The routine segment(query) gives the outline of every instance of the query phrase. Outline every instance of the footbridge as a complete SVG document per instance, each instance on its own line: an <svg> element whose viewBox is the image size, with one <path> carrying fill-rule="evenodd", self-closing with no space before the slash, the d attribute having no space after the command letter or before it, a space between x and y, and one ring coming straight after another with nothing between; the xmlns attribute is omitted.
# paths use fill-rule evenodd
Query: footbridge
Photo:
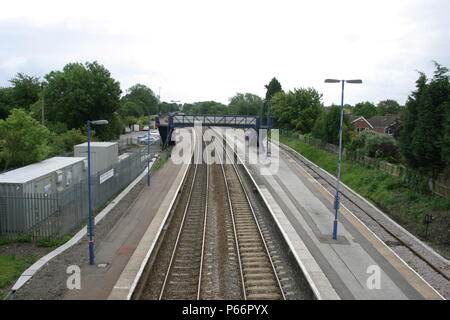
<svg viewBox="0 0 450 320"><path fill-rule="evenodd" d="M229 127L248 129L255 129L259 135L260 130L268 130L272 128L273 122L273 118L269 116L239 115L221 115L199 114L174 114L167 117L166 121L162 121L158 118L155 120L160 133L165 149L170 142L173 129L178 128L193 127L197 124L204 126Z"/></svg>

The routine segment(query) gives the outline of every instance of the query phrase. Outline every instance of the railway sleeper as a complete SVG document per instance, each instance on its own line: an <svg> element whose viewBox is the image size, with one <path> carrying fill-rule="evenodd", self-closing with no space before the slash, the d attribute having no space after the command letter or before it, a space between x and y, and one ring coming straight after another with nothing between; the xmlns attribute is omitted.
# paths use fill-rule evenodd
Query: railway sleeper
<svg viewBox="0 0 450 320"><path fill-rule="evenodd" d="M277 300L281 299L281 295L279 294L273 294L262 293L258 294L253 294L247 295L247 299L250 300Z"/></svg>
<svg viewBox="0 0 450 320"><path fill-rule="evenodd" d="M247 294L256 293L280 293L280 289L274 281L271 285L264 286L258 287L246 287Z"/></svg>
<svg viewBox="0 0 450 320"><path fill-rule="evenodd" d="M269 266L249 266L244 263L243 267L244 273L254 273L273 274L273 269Z"/></svg>

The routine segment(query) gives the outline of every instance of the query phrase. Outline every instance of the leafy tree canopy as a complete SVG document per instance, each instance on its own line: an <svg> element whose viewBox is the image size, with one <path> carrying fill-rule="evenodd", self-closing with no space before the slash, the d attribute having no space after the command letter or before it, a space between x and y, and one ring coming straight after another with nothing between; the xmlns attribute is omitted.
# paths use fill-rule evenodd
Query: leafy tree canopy
<svg viewBox="0 0 450 320"><path fill-rule="evenodd" d="M435 62L436 69L433 78L428 80L425 74L421 72L419 78L416 82L416 90L407 98L405 116L400 135L400 148L408 165L413 168L435 177L448 165L449 145L445 143L448 139L448 110L450 107L450 78L448 73L448 69Z"/></svg>
<svg viewBox="0 0 450 320"><path fill-rule="evenodd" d="M242 94L244 93L238 93L229 99L228 112L229 114L244 115L258 115L262 103L262 99L258 96L254 94L248 93Z"/></svg>
<svg viewBox="0 0 450 320"><path fill-rule="evenodd" d="M397 101L389 99L381 101L377 104L377 111L378 115L395 114L401 113L402 109L400 105L399 105Z"/></svg>
<svg viewBox="0 0 450 320"><path fill-rule="evenodd" d="M265 97L267 100L272 98L275 94L282 91L282 89L281 85L278 80L274 77L269 83L268 85L265 85L266 90L266 95Z"/></svg>
<svg viewBox="0 0 450 320"><path fill-rule="evenodd" d="M354 116L362 116L367 119L368 119L376 115L377 115L377 110L374 104L370 102L366 101L367 102L362 102L355 104L355 106L352 112Z"/></svg>
<svg viewBox="0 0 450 320"><path fill-rule="evenodd" d="M62 71L53 71L45 76L48 84L45 90L45 109L46 119L53 122L61 122L66 124L68 129L84 127L88 120L106 119L113 123L117 123L117 117L114 112L119 108L119 100L121 92L119 83L112 78L109 71L103 66L96 62L88 63L83 64L79 63L70 63L65 66ZM99 126L96 131L101 139L105 140L111 137L117 137L120 132L114 125L108 125L106 126Z"/></svg>
<svg viewBox="0 0 450 320"><path fill-rule="evenodd" d="M136 84L127 90L127 94L121 98L121 105L120 114L124 116L133 116L138 117L140 116L156 114L158 111L158 100L153 91L148 87L142 84Z"/></svg>
<svg viewBox="0 0 450 320"><path fill-rule="evenodd" d="M277 127L287 129L299 131L304 134L311 132L311 131L316 120L320 115L322 111L322 94L320 94L313 88L299 88L287 93L281 92L276 93L272 100L271 111L276 123Z"/></svg>
<svg viewBox="0 0 450 320"><path fill-rule="evenodd" d="M53 156L64 155L68 153L73 152L73 147L78 144L83 143L87 141L87 135L79 129L72 129L65 132L59 134L53 133L50 136L49 142L50 151L50 155Z"/></svg>
<svg viewBox="0 0 450 320"><path fill-rule="evenodd" d="M11 79L10 82L12 84L11 97L14 107L18 107L24 109L28 111L30 108L30 106L38 100L42 90L41 83L37 77L29 76L22 73L18 73L15 78Z"/></svg>
<svg viewBox="0 0 450 320"><path fill-rule="evenodd" d="M182 107L183 106L176 103L161 102L158 107L159 109L159 113L162 114L167 114L173 112L175 112L181 110Z"/></svg>
<svg viewBox="0 0 450 320"><path fill-rule="evenodd" d="M184 113L195 114L228 114L227 111L227 106L219 102L211 101L205 101L201 102L196 102L192 104L184 104L182 110Z"/></svg>
<svg viewBox="0 0 450 320"><path fill-rule="evenodd" d="M50 133L46 127L41 125L25 111L20 109L13 109L6 120L0 120L0 159L4 165L4 170L13 167L19 167L43 160L47 157L49 150L47 144Z"/></svg>
<svg viewBox="0 0 450 320"><path fill-rule="evenodd" d="M338 145L339 143L340 117L340 107L336 105L332 105L326 112L323 112L314 124L312 131L312 136L323 141L331 144ZM343 141L344 143L349 141L349 132L353 129L348 115L344 114L343 123Z"/></svg>
<svg viewBox="0 0 450 320"><path fill-rule="evenodd" d="M9 115L10 111L13 107L12 94L12 88L4 88L0 87L0 119L4 119Z"/></svg>

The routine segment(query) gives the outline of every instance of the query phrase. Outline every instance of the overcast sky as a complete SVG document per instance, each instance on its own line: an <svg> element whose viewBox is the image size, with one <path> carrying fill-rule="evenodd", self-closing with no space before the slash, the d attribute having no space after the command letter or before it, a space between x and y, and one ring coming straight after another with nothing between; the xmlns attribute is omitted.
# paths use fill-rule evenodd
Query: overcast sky
<svg viewBox="0 0 450 320"><path fill-rule="evenodd" d="M211 100L227 103L229 98L238 92L250 92L264 97L266 85L275 75L285 91L303 87L314 87L321 93L325 104L340 103L340 88L338 84L323 84L325 78L362 79L364 83L345 86L345 103L394 99L403 104L415 86L419 70L432 77L434 60L450 68L450 0L329 1L323 0L300 1L194 0L173 1L169 0L153 1L46 0L34 1L3 1L0 12L0 86L9 86L9 80L19 72L41 77L53 70L60 70L69 62L97 61L105 66L120 83L123 91L137 83L145 84L158 94L159 89L163 101L177 100L184 102Z"/></svg>

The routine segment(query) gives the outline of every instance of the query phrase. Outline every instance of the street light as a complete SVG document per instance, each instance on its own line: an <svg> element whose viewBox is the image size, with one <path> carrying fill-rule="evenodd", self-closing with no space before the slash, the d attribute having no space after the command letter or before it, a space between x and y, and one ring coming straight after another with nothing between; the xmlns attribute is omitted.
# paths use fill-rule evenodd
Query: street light
<svg viewBox="0 0 450 320"><path fill-rule="evenodd" d="M147 136L148 136L147 142L148 146L147 163L147 185L150 186L150 128L151 122L150 117L149 115L148 128Z"/></svg>
<svg viewBox="0 0 450 320"><path fill-rule="evenodd" d="M41 83L42 99L41 113L42 119L42 124L44 127L44 116L45 100L45 83L43 82Z"/></svg>
<svg viewBox="0 0 450 320"><path fill-rule="evenodd" d="M333 224L333 232L332 236L333 240L337 240L337 226L338 222L339 202L339 196L340 176L340 172L342 153L342 136L343 118L344 96L344 84L345 82L353 84L361 84L362 80L358 79L352 80L344 80L330 79L326 79L324 83L337 83L341 82L342 84L341 98L340 117L339 141L338 167L337 178L337 182L335 200L335 216Z"/></svg>
<svg viewBox="0 0 450 320"><path fill-rule="evenodd" d="M94 250L93 229L94 227L93 220L91 194L91 182L90 159L90 148L91 128L91 124L96 125L104 125L108 124L108 120L99 120L93 121L87 120L88 140L88 226L89 248L89 259L90 265L94 265Z"/></svg>

